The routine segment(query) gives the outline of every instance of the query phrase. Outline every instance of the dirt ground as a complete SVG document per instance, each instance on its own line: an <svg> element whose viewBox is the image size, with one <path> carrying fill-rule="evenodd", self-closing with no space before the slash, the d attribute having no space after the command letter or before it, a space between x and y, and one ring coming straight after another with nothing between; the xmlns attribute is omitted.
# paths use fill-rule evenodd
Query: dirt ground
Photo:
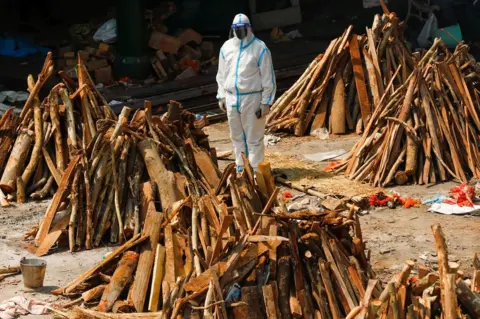
<svg viewBox="0 0 480 319"><path fill-rule="evenodd" d="M430 226L435 223L440 223L445 233L452 261L457 261L466 274L471 273L471 261L474 253L480 251L480 217L472 216L448 216L427 212L427 206L417 208L375 209L363 213L361 219L363 234L367 247L371 252L371 260L374 268L381 280L387 280L402 267L404 261L410 259L436 267L435 245ZM303 155L340 149L348 151L359 137L351 136L341 138L331 137L326 140L310 137L297 138L289 137L282 138L276 145L267 147L266 158L270 161L275 172L284 174L293 182L304 185L315 186L319 191L329 194L369 195L379 190L367 185L353 182L342 177L324 173L322 169L327 165L308 161ZM51 302L58 302L59 298L48 293L54 289L67 283L94 265L106 254L115 248L104 246L97 249L72 254L67 251L58 251L42 258L48 262L44 289L31 291L24 288L21 275L10 277L0 283L0 301L19 295ZM29 203L20 207L14 207L0 210L0 267L17 265L22 257L34 257L25 248L22 242L23 234L32 226L38 224L47 207L48 201L37 203ZM447 183L430 187L412 185L393 188L402 195L423 199L431 197L436 194L447 194L453 183ZM227 123L219 123L207 128L212 146L216 147L218 152L231 150ZM45 318L45 316L27 316L23 318ZM221 167L230 161L221 161ZM310 198L311 203L317 199Z"/></svg>

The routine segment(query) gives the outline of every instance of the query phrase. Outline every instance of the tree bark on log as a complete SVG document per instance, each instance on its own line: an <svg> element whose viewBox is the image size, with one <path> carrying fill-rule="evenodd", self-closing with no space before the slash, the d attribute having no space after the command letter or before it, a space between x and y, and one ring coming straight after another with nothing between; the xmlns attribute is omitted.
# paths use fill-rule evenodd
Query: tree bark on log
<svg viewBox="0 0 480 319"><path fill-rule="evenodd" d="M480 297L469 289L468 285L460 278L456 282L456 294L458 297L458 301L467 309L469 314L474 318L480 318Z"/></svg>
<svg viewBox="0 0 480 319"><path fill-rule="evenodd" d="M25 203L26 195L25 187L25 183L23 181L22 177L18 177L17 179L16 188L17 188L16 193L17 199L16 197L17 204L21 204Z"/></svg>
<svg viewBox="0 0 480 319"><path fill-rule="evenodd" d="M173 173L167 170L160 157L156 149L150 140L143 140L137 144L142 155L149 175L152 180L157 186L162 207L164 213L168 213L174 203L179 199L175 190L175 179Z"/></svg>
<svg viewBox="0 0 480 319"><path fill-rule="evenodd" d="M52 92L50 95L50 115L55 133L54 132L55 146L55 153L57 168L62 174L65 169L65 159L63 151L63 147L62 136L60 121L58 107L58 96L56 92Z"/></svg>
<svg viewBox="0 0 480 319"><path fill-rule="evenodd" d="M32 134L29 130L24 132L21 132L18 136L11 152L0 181L0 187L4 192L10 193L14 191L16 185L17 177L21 176L21 172L23 171L26 159L28 155L32 141Z"/></svg>
<svg viewBox="0 0 480 319"><path fill-rule="evenodd" d="M333 134L344 134L346 133L345 98L345 86L343 81L341 72L338 69L337 72L334 83L334 87L330 118L332 130L331 130Z"/></svg>
<svg viewBox="0 0 480 319"><path fill-rule="evenodd" d="M28 185L29 182L37 166L40 161L43 143L43 135L42 112L40 106L40 102L37 97L33 103L34 109L34 121L35 141L33 149L31 155L30 160L22 174L22 178L24 185Z"/></svg>
<svg viewBox="0 0 480 319"><path fill-rule="evenodd" d="M102 312L106 312L110 310L113 306L115 302L131 279L136 268L139 257L137 253L132 251L126 251L119 262L110 282L105 289L100 302L98 306L98 311Z"/></svg>

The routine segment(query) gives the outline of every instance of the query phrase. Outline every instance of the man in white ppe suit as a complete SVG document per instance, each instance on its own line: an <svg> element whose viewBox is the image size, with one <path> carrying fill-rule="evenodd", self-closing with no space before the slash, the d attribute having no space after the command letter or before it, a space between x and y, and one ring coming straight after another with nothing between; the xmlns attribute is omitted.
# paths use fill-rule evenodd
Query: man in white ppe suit
<svg viewBox="0 0 480 319"><path fill-rule="evenodd" d="M248 17L243 14L237 14L234 19L231 30L231 38L225 42L220 51L218 71L216 78L218 85L218 93L219 107L227 113L228 121L230 128L230 135L235 151L237 170L239 172L243 171L242 151L247 155L252 167L256 170L260 162L264 161L264 134L266 117L275 98L276 86L274 71L270 52L264 43L253 35Z"/></svg>

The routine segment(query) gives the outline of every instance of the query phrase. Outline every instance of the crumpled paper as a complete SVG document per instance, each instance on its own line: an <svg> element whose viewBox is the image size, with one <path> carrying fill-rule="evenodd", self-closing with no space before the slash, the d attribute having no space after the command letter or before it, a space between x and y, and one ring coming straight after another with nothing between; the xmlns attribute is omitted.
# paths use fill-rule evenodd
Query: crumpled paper
<svg viewBox="0 0 480 319"><path fill-rule="evenodd" d="M17 318L22 315L29 315L27 314L40 315L47 314L49 310L48 309L49 304L45 302L32 299L28 299L22 296L16 296L14 297L0 302L0 319L12 319Z"/></svg>

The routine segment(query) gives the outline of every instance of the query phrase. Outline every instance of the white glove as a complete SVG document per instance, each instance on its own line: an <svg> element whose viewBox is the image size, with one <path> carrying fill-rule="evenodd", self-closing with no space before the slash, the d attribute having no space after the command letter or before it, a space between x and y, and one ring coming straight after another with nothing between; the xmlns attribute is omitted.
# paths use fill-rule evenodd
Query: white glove
<svg viewBox="0 0 480 319"><path fill-rule="evenodd" d="M262 118L266 117L269 113L270 112L270 108L271 106L266 104L262 104L260 105L260 109L261 113L259 118L258 116L259 119Z"/></svg>
<svg viewBox="0 0 480 319"><path fill-rule="evenodd" d="M219 108L224 112L226 112L226 102L225 98L221 98L223 99L219 99L218 102Z"/></svg>

